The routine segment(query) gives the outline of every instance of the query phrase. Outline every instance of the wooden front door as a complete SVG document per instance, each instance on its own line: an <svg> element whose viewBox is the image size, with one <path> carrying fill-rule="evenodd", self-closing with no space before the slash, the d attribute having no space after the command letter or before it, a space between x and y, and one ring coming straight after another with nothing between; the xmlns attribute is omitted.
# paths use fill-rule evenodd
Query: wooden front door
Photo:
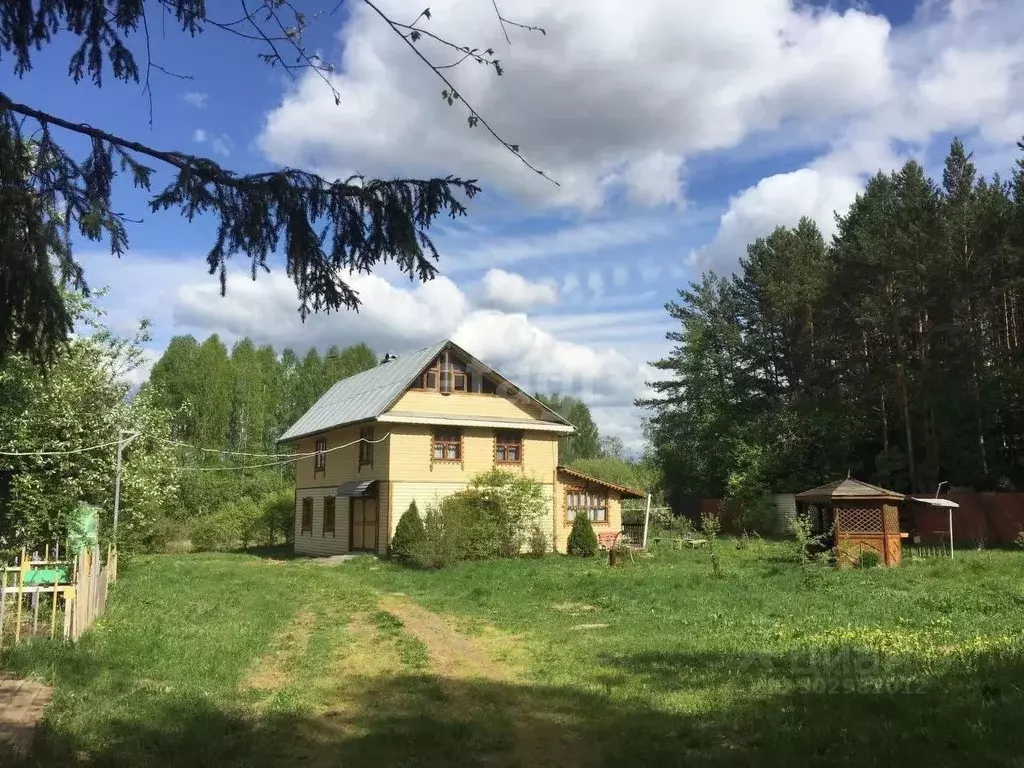
<svg viewBox="0 0 1024 768"><path fill-rule="evenodd" d="M377 547L378 523L378 506L376 497L351 498L350 511L350 551L376 551Z"/></svg>

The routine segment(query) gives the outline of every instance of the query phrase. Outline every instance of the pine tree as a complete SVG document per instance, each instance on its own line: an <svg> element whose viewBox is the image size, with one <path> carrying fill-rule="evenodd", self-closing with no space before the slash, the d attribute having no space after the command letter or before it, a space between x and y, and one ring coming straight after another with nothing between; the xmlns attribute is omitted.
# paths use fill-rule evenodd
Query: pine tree
<svg viewBox="0 0 1024 768"><path fill-rule="evenodd" d="M424 522L420 515L415 501L412 501L399 520L390 547L390 554L395 559L408 564L416 563L426 537Z"/></svg>
<svg viewBox="0 0 1024 768"><path fill-rule="evenodd" d="M407 275L426 281L437 275L438 252L428 233L439 215L461 216L479 189L475 181L454 177L382 180L357 176L333 180L293 167L241 175L193 152L159 149L66 116L50 113L0 92L0 222L0 248L10 272L0 284L0 361L18 349L42 361L53 356L72 331L73 319L62 288L88 291L83 268L74 258L68 230L94 241L107 240L116 256L127 252L130 219L115 202L117 180L148 191L156 177L169 182L148 201L152 211L175 210L191 221L198 213L209 218L215 231L206 260L225 291L228 259L243 257L255 279L277 253L284 258L283 272L296 283L300 314L359 307L359 297L344 276L352 271L367 272L387 260ZM188 46L197 35L231 35L256 47L259 60L295 75L309 70L317 74L338 105L343 97L334 87L334 66L303 45L309 26L332 16L301 2L273 2L242 9L242 17L227 24L219 17L220 5L201 0L162 0L151 5L140 0L113 3L106 0L27 0L0 4L0 58L12 62L15 77L30 76L37 58L58 38L71 46L68 78L101 88L113 78L129 84L144 82L152 118L153 80L166 73L192 78L194 73L171 73L150 57L149 31L159 15L163 45ZM421 51L415 42L426 35L502 75L495 52L452 42L422 28L432 20L429 8L410 22L392 18L371 3L377 18L412 49L444 87L442 94L449 104L466 110L469 128L480 126L530 170L545 175L522 156L519 146L502 138L451 84L450 62ZM39 83L21 90L25 95L46 91ZM80 141L89 148L84 157L74 157ZM144 31L146 45L133 44ZM145 60L136 60L136 50L145 50ZM26 153L31 139L37 149ZM510 23L499 15L503 30Z"/></svg>
<svg viewBox="0 0 1024 768"><path fill-rule="evenodd" d="M591 557L597 554L599 547L598 540L588 514L576 514L567 542L567 552L571 555L586 557Z"/></svg>

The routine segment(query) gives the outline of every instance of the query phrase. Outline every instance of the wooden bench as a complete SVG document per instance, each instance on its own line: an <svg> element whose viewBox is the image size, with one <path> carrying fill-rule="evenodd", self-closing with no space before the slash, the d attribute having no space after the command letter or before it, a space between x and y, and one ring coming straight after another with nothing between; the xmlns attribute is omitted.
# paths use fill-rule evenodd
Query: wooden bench
<svg viewBox="0 0 1024 768"><path fill-rule="evenodd" d="M692 535L685 535L682 537L655 537L651 540L656 544L660 544L663 541L668 543L674 549L681 549L685 546L692 548L704 547L708 543L706 539L698 538Z"/></svg>

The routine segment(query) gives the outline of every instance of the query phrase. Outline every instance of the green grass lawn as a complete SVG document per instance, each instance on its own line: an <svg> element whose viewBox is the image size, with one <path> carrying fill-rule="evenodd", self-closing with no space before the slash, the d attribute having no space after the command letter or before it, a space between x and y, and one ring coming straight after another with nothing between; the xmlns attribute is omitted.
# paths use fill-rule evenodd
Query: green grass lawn
<svg viewBox="0 0 1024 768"><path fill-rule="evenodd" d="M759 542L743 550L721 541L723 575L714 577L705 551L660 551L620 568L565 557L466 564L441 572L412 571L368 558L333 568L246 554L142 557L123 570L104 618L72 649L38 644L0 653L0 667L52 681L57 690L38 735L33 764L172 765L794 765L1018 765L1024 748L1024 555L1016 552L958 552L956 561L928 560L889 570L804 569L788 560L784 546Z"/></svg>

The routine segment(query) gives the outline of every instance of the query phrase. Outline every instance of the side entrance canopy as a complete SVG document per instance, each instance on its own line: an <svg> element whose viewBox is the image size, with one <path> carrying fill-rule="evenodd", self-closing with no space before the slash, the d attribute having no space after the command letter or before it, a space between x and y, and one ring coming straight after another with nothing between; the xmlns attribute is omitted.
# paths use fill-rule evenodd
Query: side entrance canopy
<svg viewBox="0 0 1024 768"><path fill-rule="evenodd" d="M863 552L875 551L884 565L898 565L902 555L901 533L899 529L899 505L905 498L904 494L848 478L795 494L798 511L809 511L815 532L820 534L832 529L837 553L837 564L841 566L858 563Z"/></svg>
<svg viewBox="0 0 1024 768"><path fill-rule="evenodd" d="M361 498L370 497L374 496L375 490L376 480L357 480L353 481L348 481L339 486L336 492L336 497Z"/></svg>

